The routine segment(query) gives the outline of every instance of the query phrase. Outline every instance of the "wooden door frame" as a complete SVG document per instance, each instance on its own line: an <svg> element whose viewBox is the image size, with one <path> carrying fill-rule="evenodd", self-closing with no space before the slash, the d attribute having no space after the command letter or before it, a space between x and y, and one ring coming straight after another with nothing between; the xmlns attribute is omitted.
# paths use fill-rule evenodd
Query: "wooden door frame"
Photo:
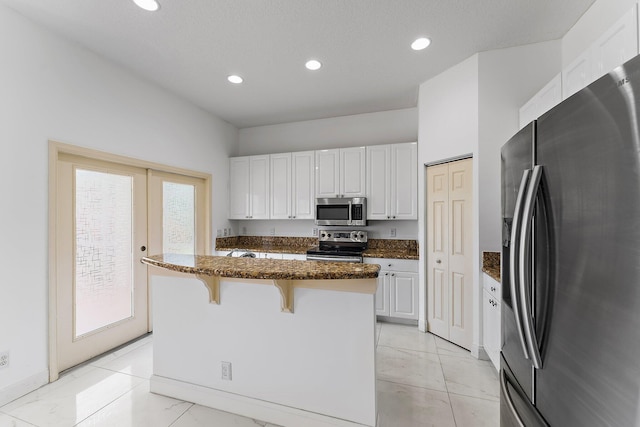
<svg viewBox="0 0 640 427"><path fill-rule="evenodd" d="M48 196L48 260L48 349L49 382L53 382L59 378L57 351L57 316L58 312L57 301L57 266L59 257L57 251L57 208L58 196L57 192L58 180L58 163L60 154L66 154L130 166L199 178L205 180L205 233L203 237L205 246L205 254L209 254L211 250L211 174L166 165L109 153L97 150L49 140L48 177L49 181Z"/></svg>

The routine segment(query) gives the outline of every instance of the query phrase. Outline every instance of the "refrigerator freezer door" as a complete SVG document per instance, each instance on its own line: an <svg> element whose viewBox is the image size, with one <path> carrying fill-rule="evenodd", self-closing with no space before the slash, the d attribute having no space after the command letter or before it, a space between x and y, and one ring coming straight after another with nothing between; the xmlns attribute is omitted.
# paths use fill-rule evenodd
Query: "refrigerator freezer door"
<svg viewBox="0 0 640 427"><path fill-rule="evenodd" d="M544 169L545 187L548 192L548 211L554 262L551 280L552 301L548 328L542 350L543 369L536 372L536 407L551 426L640 426L640 141L638 123L640 108L640 57L636 57L557 106L538 120L537 161Z"/></svg>
<svg viewBox="0 0 640 427"><path fill-rule="evenodd" d="M500 423L501 427L548 427L548 425L534 407L525 396L522 389L518 385L513 374L502 356L501 361L500 384L501 389L500 404Z"/></svg>
<svg viewBox="0 0 640 427"><path fill-rule="evenodd" d="M533 368L530 361L526 359L523 347L522 337L524 333L519 327L514 309L514 297L510 281L511 273L511 254L512 244L511 239L513 220L524 171L532 169L533 165L533 152L535 133L535 122L525 127L506 143L501 149L502 201L503 237L502 258L502 335L502 353L506 359L517 382L525 392L528 398L533 401Z"/></svg>

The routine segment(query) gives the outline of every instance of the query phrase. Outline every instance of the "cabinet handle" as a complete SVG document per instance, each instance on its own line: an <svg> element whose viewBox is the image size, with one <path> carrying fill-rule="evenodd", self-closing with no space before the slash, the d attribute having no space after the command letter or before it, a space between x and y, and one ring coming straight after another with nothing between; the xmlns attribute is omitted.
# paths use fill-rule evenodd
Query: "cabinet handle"
<svg viewBox="0 0 640 427"><path fill-rule="evenodd" d="M291 217L295 219L297 217L295 215Z"/></svg>
<svg viewBox="0 0 640 427"><path fill-rule="evenodd" d="M439 259L437 259L436 262L438 264L440 264L442 261Z"/></svg>
<svg viewBox="0 0 640 427"><path fill-rule="evenodd" d="M388 216L387 215L387 219L390 219L392 217Z"/></svg>
<svg viewBox="0 0 640 427"><path fill-rule="evenodd" d="M396 219L396 216L391 217L394 219Z"/></svg>
<svg viewBox="0 0 640 427"><path fill-rule="evenodd" d="M390 273L385 273L385 276L388 276L389 274Z"/></svg>
<svg viewBox="0 0 640 427"><path fill-rule="evenodd" d="M391 276L394 277L395 275L396 274L392 273Z"/></svg>
<svg viewBox="0 0 640 427"><path fill-rule="evenodd" d="M392 265L393 264L388 264L388 267L391 267Z"/></svg>
<svg viewBox="0 0 640 427"><path fill-rule="evenodd" d="M496 290L496 288L492 286L491 288L490 288L492 292L495 292Z"/></svg>

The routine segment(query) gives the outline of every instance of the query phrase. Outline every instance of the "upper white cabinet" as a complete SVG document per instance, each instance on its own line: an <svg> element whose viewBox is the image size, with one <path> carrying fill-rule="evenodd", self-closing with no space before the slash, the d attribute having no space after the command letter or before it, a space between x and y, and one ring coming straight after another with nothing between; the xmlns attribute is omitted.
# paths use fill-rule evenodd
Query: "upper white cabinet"
<svg viewBox="0 0 640 427"><path fill-rule="evenodd" d="M357 197L365 195L365 147L356 147L352 148L325 150L320 150L315 152L315 159L316 197L325 197L329 198L338 197Z"/></svg>
<svg viewBox="0 0 640 427"><path fill-rule="evenodd" d="M563 85L563 99L567 98L615 68L638 54L639 45L638 34L638 17L637 6L628 12L593 43L591 47L584 52L564 69L562 73Z"/></svg>
<svg viewBox="0 0 640 427"><path fill-rule="evenodd" d="M592 54L593 80L598 78L637 55L638 51L638 16L635 6L602 35L594 44L591 49Z"/></svg>
<svg viewBox="0 0 640 427"><path fill-rule="evenodd" d="M567 98L585 87L593 81L593 73L592 66L591 51L589 50L582 54L566 67L562 72L562 89L563 99Z"/></svg>
<svg viewBox="0 0 640 427"><path fill-rule="evenodd" d="M269 218L269 170L270 162L269 155L263 155L259 156L251 156L232 158L230 160L229 209L229 219L265 219Z"/></svg>
<svg viewBox="0 0 640 427"><path fill-rule="evenodd" d="M417 143L405 143L400 144L372 146L366 147L366 170L367 218L371 220L402 219L417 220Z"/></svg>
<svg viewBox="0 0 640 427"><path fill-rule="evenodd" d="M536 119L562 101L562 75L559 73L520 109L520 128L522 128L532 121Z"/></svg>
<svg viewBox="0 0 640 427"><path fill-rule="evenodd" d="M314 219L314 151L276 154L270 155L270 219Z"/></svg>

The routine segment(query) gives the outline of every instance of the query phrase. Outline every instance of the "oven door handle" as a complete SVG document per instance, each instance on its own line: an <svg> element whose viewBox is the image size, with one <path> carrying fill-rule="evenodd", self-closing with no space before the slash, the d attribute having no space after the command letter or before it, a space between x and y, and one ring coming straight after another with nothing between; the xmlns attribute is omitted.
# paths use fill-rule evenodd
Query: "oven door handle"
<svg viewBox="0 0 640 427"><path fill-rule="evenodd" d="M349 262L362 263L362 259L360 257L342 256L323 256L307 255L306 260L311 261L316 261L339 262Z"/></svg>

